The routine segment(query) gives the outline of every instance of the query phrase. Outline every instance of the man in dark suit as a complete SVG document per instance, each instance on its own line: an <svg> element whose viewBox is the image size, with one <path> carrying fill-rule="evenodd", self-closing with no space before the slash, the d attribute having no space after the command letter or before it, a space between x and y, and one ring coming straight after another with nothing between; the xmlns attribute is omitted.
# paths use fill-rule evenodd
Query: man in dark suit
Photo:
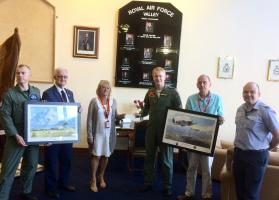
<svg viewBox="0 0 279 200"><path fill-rule="evenodd" d="M64 190L73 192L77 190L75 187L69 185L69 180L71 164L72 152L72 143L66 143L64 144L53 144L45 146L45 190L47 195L52 198L59 198L59 194L56 188L64 189ZM43 92L42 99L49 102L74 102L73 92L65 88L68 78L68 73L67 69L63 68L56 68L54 75L55 84L50 88Z"/></svg>

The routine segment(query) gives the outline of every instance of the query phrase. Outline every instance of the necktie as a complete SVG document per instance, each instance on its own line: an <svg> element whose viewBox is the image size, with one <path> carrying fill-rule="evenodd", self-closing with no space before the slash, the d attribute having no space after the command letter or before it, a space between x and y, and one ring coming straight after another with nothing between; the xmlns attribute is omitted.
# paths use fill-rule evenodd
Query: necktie
<svg viewBox="0 0 279 200"><path fill-rule="evenodd" d="M65 102L67 102L66 92L65 94L64 90L62 90L61 93L62 97L62 101Z"/></svg>

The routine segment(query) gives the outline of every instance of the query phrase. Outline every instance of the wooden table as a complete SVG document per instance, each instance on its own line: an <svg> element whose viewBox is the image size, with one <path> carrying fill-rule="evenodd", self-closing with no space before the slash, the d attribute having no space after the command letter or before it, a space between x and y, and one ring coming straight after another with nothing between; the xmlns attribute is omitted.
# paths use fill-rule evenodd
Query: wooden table
<svg viewBox="0 0 279 200"><path fill-rule="evenodd" d="M128 169L129 171L130 155L132 146L132 142L135 134L135 130L133 125L131 126L125 126L125 128L121 127L117 127L116 129L117 133L117 138L126 138L127 140L127 150L124 151L127 152L127 163Z"/></svg>
<svg viewBox="0 0 279 200"><path fill-rule="evenodd" d="M127 147L129 153L131 146L131 142L134 137L135 133L135 129L133 128L124 128L118 127L117 129L116 127L117 137L122 138L127 138L128 140L128 142Z"/></svg>

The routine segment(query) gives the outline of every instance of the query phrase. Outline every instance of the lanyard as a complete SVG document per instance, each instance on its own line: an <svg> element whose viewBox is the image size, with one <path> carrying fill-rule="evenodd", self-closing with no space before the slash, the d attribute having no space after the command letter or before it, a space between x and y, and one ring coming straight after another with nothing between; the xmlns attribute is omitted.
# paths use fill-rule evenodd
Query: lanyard
<svg viewBox="0 0 279 200"><path fill-rule="evenodd" d="M203 111L201 108L200 103L200 99L198 96L198 106L200 111L206 113L206 112L211 100L211 95L209 95L208 100L204 109Z"/></svg>
<svg viewBox="0 0 279 200"><path fill-rule="evenodd" d="M110 100L108 99L106 106L100 98L99 99L100 103L101 102L104 112L105 118L108 119L108 117L110 110Z"/></svg>

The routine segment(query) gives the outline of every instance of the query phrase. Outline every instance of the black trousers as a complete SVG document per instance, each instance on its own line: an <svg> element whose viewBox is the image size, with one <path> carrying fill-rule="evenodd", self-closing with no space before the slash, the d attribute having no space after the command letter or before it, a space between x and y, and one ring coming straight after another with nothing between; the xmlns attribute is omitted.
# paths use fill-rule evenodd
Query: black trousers
<svg viewBox="0 0 279 200"><path fill-rule="evenodd" d="M242 150L238 148L235 148L234 153L233 168L234 172L235 186L238 200L258 200L259 198L260 190L269 157L269 153L268 150Z"/></svg>

